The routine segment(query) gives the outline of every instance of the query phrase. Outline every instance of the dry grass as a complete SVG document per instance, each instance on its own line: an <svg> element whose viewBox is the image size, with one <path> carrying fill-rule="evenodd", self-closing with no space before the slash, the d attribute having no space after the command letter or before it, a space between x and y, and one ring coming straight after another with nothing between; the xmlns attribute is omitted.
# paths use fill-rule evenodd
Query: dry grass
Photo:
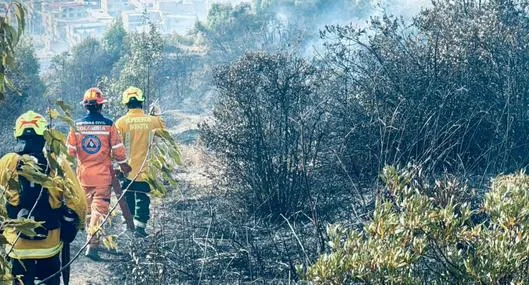
<svg viewBox="0 0 529 285"><path fill-rule="evenodd" d="M177 172L181 182L180 191L173 192L166 199L153 201L152 216L148 229L153 234L145 240L124 237L119 240L120 252L127 254L123 262L118 262L110 268L111 272L122 277L119 284L197 284L289 284L296 280L295 265L307 263L307 258L313 260L316 256L316 242L313 225L308 219L297 217L288 217L290 226L286 220L280 224L271 224L263 220L249 218L231 201L229 196L215 191L213 183L208 174L210 165L215 163L211 156L204 151L200 144L182 146L182 160L185 166Z"/></svg>
<svg viewBox="0 0 529 285"><path fill-rule="evenodd" d="M178 176L181 181L186 184L194 185L201 186L196 189L202 189L204 190L212 187L212 180L208 173L208 166L213 159L212 155L207 154L199 143L196 143L192 145L183 145L181 148L181 156L183 167L180 172Z"/></svg>

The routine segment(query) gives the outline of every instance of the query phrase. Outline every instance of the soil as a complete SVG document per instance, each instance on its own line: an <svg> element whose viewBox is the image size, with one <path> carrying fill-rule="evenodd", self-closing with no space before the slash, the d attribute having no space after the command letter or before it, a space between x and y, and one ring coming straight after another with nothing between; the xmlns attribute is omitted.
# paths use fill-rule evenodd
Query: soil
<svg viewBox="0 0 529 285"><path fill-rule="evenodd" d="M71 272L70 284L75 285L94 285L123 284L124 276L120 275L124 272L116 269L117 267L121 266L129 260L131 255L127 252L131 243L139 243L130 232L126 231L121 223L121 214L119 213L111 219L114 221L106 228L106 234L116 235L117 249L113 250L108 250L103 247L100 251L101 261L94 261L84 256L84 250L72 265ZM194 199L184 198L181 191L173 193L175 194L163 202L173 205L178 203L183 208L189 208L194 203ZM153 199L151 206L152 220L157 223L164 215L164 207L159 199ZM77 254L86 240L86 232L79 233L76 239L71 246L72 259ZM184 173L180 173L179 176L184 186L188 183L186 179L200 179L200 183L203 184L206 178L195 173L191 174ZM147 232L154 233L153 221L147 227ZM111 205L115 204L115 198L114 196Z"/></svg>

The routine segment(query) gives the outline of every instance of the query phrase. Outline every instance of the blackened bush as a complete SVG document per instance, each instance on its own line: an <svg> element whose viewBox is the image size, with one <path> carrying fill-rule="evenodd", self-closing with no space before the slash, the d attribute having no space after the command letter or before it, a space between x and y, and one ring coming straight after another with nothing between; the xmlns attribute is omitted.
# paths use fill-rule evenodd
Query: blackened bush
<svg viewBox="0 0 529 285"><path fill-rule="evenodd" d="M410 25L394 17L375 18L365 30L349 26L329 26L323 34L328 50L326 61L330 63L330 68L341 74L350 83L347 92L352 100L363 106L366 118L358 123L369 127L367 145L371 147L367 156L378 162L378 166L370 172L376 174L386 164L404 164L411 160L421 164L425 170L442 170L476 172L509 171L523 166L527 162L529 126L529 96L529 45L527 1L477 1L457 1L439 0L418 15ZM365 149L365 142L359 142L350 136L342 159L348 166L358 163L353 155L357 149ZM342 121L354 123L357 118L344 113ZM341 136L346 137L348 131L345 127Z"/></svg>
<svg viewBox="0 0 529 285"><path fill-rule="evenodd" d="M322 74L311 64L301 59L283 55L272 55L256 53L247 55L230 65L219 68L216 72L214 80L220 96L212 120L201 126L202 134L208 148L222 159L222 173L217 177L223 177L224 181L216 181L235 191L249 214L269 215L273 218L278 218L282 215L287 216L301 210L311 209L317 199L332 191L330 176L323 175L322 163L329 154L327 141L330 132L326 100L317 91L323 81Z"/></svg>

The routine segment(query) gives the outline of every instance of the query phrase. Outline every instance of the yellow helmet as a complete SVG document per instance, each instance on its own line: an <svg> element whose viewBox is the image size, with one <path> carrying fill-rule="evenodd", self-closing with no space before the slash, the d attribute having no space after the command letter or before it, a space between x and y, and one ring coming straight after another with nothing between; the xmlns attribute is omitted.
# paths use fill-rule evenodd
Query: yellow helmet
<svg viewBox="0 0 529 285"><path fill-rule="evenodd" d="M144 102L145 100L142 90L136 87L130 86L123 92L122 97L122 104L128 104L130 101L130 99L134 98L138 101L140 102Z"/></svg>
<svg viewBox="0 0 529 285"><path fill-rule="evenodd" d="M42 136L47 128L48 124L45 118L41 115L37 113L32 111L28 111L17 118L15 125L15 129L14 134L16 139L26 134L34 134Z"/></svg>

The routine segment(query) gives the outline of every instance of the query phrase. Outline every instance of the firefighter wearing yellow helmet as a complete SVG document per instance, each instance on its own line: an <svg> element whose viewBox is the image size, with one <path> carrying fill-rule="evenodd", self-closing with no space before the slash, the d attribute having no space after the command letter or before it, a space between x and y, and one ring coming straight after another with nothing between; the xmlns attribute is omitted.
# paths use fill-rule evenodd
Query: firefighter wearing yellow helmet
<svg viewBox="0 0 529 285"><path fill-rule="evenodd" d="M19 276L23 284L33 284L36 278L42 280L52 275L60 269L61 265L60 253L63 252L63 261L66 253L69 253L69 244L75 237L85 215L86 204L81 187L67 161L61 154L52 154L44 151L46 142L44 135L48 128L48 123L42 115L32 111L28 111L20 116L15 122L14 137L23 143L23 148L20 152L6 154L0 160L0 185L6 189L6 207L8 218L13 219L32 219L41 222L43 226L35 229L37 236L29 236L21 233L12 228L5 229L4 236L8 242L6 251L12 260L11 275ZM41 185L33 182L18 173L29 167L28 163L34 164L39 167L40 173L56 180L61 172L60 178L68 180L68 188L61 191L49 191ZM60 284L60 274L48 280L47 284ZM57 162L61 169L55 169L49 161L51 157ZM67 275L63 273L63 278L67 282ZM70 194L62 196L66 192Z"/></svg>
<svg viewBox="0 0 529 285"><path fill-rule="evenodd" d="M124 91L122 95L122 104L126 105L128 109L127 114L123 116L116 121L116 126L120 134L128 152L129 164L132 170L124 180L122 184L123 189L129 187L125 195L126 200L134 218L135 232L136 236L143 237L147 236L146 227L147 223L150 218L150 200L149 193L151 189L148 183L146 182L147 178L148 161L147 156L150 145L153 141L153 137L160 131L166 129L161 117L145 114L143 110L144 95L141 89L131 86Z"/></svg>
<svg viewBox="0 0 529 285"><path fill-rule="evenodd" d="M142 90L136 87L130 86L123 92L122 97L122 104L127 105L131 100L133 101L142 102L142 104L145 100Z"/></svg>

